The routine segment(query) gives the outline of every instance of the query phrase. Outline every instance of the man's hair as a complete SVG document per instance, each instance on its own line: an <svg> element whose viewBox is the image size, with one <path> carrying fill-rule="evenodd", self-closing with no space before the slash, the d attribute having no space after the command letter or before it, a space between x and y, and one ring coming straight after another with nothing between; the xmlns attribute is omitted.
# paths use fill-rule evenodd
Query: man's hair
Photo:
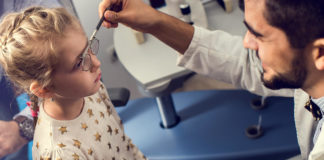
<svg viewBox="0 0 324 160"><path fill-rule="evenodd" d="M265 10L264 15L269 24L282 30L286 35L292 47L298 49L303 49L310 43L319 38L324 38L324 0L265 0Z"/></svg>

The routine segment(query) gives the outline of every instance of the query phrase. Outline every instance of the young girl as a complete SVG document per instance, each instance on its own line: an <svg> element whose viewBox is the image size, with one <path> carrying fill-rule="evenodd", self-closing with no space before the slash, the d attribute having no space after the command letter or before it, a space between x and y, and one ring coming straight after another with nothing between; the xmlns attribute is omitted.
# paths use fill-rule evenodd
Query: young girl
<svg viewBox="0 0 324 160"><path fill-rule="evenodd" d="M126 137L120 120L107 94L104 86L100 80L101 76L100 63L95 55L98 50L98 41L95 40L90 44L87 39L78 20L61 8L48 9L40 7L32 7L20 13L13 13L6 16L0 25L0 61L10 79L30 94L31 102L31 106L35 117L38 110L39 110L35 131L33 145L33 160L50 159L54 160L63 159L83 160L87 159L106 160L132 160L146 159L140 151L132 144L130 139Z"/></svg>

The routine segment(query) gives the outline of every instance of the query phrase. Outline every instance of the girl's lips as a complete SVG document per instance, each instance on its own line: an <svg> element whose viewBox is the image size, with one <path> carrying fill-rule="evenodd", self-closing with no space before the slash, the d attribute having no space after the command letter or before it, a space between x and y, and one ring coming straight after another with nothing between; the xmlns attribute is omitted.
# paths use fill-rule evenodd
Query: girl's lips
<svg viewBox="0 0 324 160"><path fill-rule="evenodd" d="M101 72L95 80L95 82L98 82L101 78Z"/></svg>

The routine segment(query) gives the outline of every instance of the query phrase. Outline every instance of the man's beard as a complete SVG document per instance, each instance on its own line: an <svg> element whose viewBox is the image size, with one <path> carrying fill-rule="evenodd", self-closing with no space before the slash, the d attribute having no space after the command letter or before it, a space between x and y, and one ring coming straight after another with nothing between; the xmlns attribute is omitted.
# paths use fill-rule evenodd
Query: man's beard
<svg viewBox="0 0 324 160"><path fill-rule="evenodd" d="M264 77L263 73L265 72L261 73L261 79L264 85L268 88L276 90L276 89L289 88L295 89L296 88L301 88L303 85L305 81L307 76L307 72L305 64L304 65L305 59L305 53L298 51L295 56L292 63L292 68L290 72L285 74L279 74L274 76L269 80L265 80Z"/></svg>

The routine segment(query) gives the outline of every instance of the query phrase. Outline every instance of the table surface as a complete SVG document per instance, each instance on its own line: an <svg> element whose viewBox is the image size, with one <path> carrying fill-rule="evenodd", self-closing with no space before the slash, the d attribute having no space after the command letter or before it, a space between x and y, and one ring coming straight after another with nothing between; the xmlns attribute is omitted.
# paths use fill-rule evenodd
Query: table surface
<svg viewBox="0 0 324 160"><path fill-rule="evenodd" d="M134 36L129 28L121 25L114 31L114 43L116 52L120 61L128 72L136 79L139 85L145 89L151 89L163 85L168 84L170 80L191 73L191 71L181 67L176 66L176 61L178 53L173 49L163 43L151 35L145 34L146 42L140 45L137 43ZM226 13L217 3L215 0L204 5L207 17L208 25L208 28L213 29L221 29L237 35L243 35L245 28L242 22L243 20L243 13L239 9L236 1L233 1L234 5L233 10L230 14ZM202 24L202 26L207 25L207 24Z"/></svg>
<svg viewBox="0 0 324 160"><path fill-rule="evenodd" d="M266 99L266 108L259 110L252 109L250 103L253 99L259 97L246 91L240 90L214 90L210 91L196 91L176 93L172 94L176 110L182 121L172 129L164 129L159 126L160 121L158 108L154 98L144 98L130 101L127 106L116 109L124 123L126 133L146 156L151 160L204 160L211 159L215 160L242 159L260 159L264 160L283 159L299 154L299 150L293 116L293 102L292 98L273 97ZM250 139L245 134L245 129L250 126L258 123L258 118L261 113L262 117L262 127L265 133L259 139Z"/></svg>

